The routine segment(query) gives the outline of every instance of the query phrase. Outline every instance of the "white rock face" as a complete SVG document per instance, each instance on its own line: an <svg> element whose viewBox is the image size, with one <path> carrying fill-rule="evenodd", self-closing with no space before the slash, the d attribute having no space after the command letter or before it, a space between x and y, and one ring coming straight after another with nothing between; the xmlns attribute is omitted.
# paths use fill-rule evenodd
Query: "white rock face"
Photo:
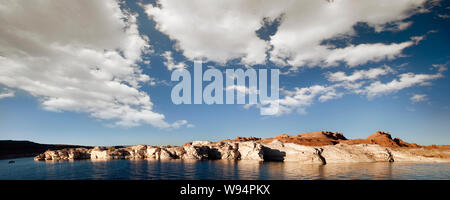
<svg viewBox="0 0 450 200"><path fill-rule="evenodd" d="M127 149L129 155L127 155L127 159L143 159L147 158L147 145L138 145L136 146L132 146Z"/></svg>
<svg viewBox="0 0 450 200"><path fill-rule="evenodd" d="M377 145L360 144L356 145L336 144L338 145L333 145L321 147L322 150L321 155L325 158L327 163L344 163L365 162L393 162L394 160L388 148Z"/></svg>
<svg viewBox="0 0 450 200"><path fill-rule="evenodd" d="M45 159L48 160L67 160L69 157L68 152L63 150L57 150L55 151L49 151L45 152Z"/></svg>
<svg viewBox="0 0 450 200"><path fill-rule="evenodd" d="M238 151L240 155L239 158L242 160L256 160L263 161L263 151L262 147L263 147L260 143L250 142L238 142Z"/></svg>
<svg viewBox="0 0 450 200"><path fill-rule="evenodd" d="M196 146L190 145L192 146L184 146L183 148L185 152L186 153L181 156L182 159L192 160L203 160L208 159L209 146Z"/></svg>
<svg viewBox="0 0 450 200"><path fill-rule="evenodd" d="M90 150L83 148L77 148L75 149L69 149L69 160L88 159L90 158Z"/></svg>
<svg viewBox="0 0 450 200"><path fill-rule="evenodd" d="M194 146L208 146L212 144L212 142L208 141L193 141L192 144Z"/></svg>
<svg viewBox="0 0 450 200"><path fill-rule="evenodd" d="M96 149L92 150L90 155L92 156L90 158L93 160L105 160L110 159L108 155L107 156L107 151L105 150L99 149Z"/></svg>
<svg viewBox="0 0 450 200"><path fill-rule="evenodd" d="M391 153L396 163L397 162L450 162L449 160L439 158L435 157L429 157L419 156L415 155L414 151L406 151L399 149L391 149ZM445 151L447 152L440 152L442 153L446 153L446 154L450 153L449 151Z"/></svg>
<svg viewBox="0 0 450 200"><path fill-rule="evenodd" d="M325 164L323 160L319 154L321 154L317 148L306 146L299 145L291 143L283 143L279 141L275 141L264 145L264 160L283 161L294 161L301 162L307 164Z"/></svg>
<svg viewBox="0 0 450 200"><path fill-rule="evenodd" d="M162 160L168 160L172 159L172 154L166 149L161 149L159 159Z"/></svg>
<svg viewBox="0 0 450 200"><path fill-rule="evenodd" d="M341 144L316 147L306 146L290 143L284 143L277 140L270 143L261 143L252 141L242 142L218 142L214 143L205 141L195 141L190 145L175 147L152 146L142 145L131 146L122 148L107 147L96 147L92 149L80 148L48 151L35 157L36 161L54 160L52 161L86 159L99 160L122 159L147 159L168 160L173 159L196 160L213 160L217 159L240 160L273 161L286 161L310 164L343 163L372 162L450 162L450 160L443 159L438 155L446 155L450 154L449 150L431 151L429 157L419 156L421 149L399 148L389 148L371 144L361 144L353 145Z"/></svg>
<svg viewBox="0 0 450 200"><path fill-rule="evenodd" d="M221 143L216 147L218 150L219 155L220 153L220 159L235 160L239 159L240 158L239 145L238 143Z"/></svg>
<svg viewBox="0 0 450 200"><path fill-rule="evenodd" d="M37 161L51 160L55 161L62 160L72 160L85 159L89 159L90 157L90 150L88 149L82 148L78 148L72 149L74 148L67 148L69 149L55 150L53 151L49 150L41 154L40 154L34 158Z"/></svg>
<svg viewBox="0 0 450 200"><path fill-rule="evenodd" d="M150 159L159 159L159 155L160 155L159 153L161 149L158 147L147 147L147 158Z"/></svg>
<svg viewBox="0 0 450 200"><path fill-rule="evenodd" d="M130 152L125 148L118 148L120 149L110 148L109 149L102 147L96 147L90 151L90 159L95 160L104 160L119 159L123 159L127 158L130 159Z"/></svg>

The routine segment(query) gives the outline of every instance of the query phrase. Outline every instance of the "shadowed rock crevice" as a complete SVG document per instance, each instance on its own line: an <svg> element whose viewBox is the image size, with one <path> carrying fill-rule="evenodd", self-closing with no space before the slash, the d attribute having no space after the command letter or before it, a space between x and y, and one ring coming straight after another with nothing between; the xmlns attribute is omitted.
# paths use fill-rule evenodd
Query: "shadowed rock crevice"
<svg viewBox="0 0 450 200"><path fill-rule="evenodd" d="M394 159L392 153L388 150L390 149L386 149L387 155L387 161L390 162L394 162Z"/></svg>
<svg viewBox="0 0 450 200"><path fill-rule="evenodd" d="M316 148L316 153L321 161L322 161L322 164L325 165L326 163L326 159L321 155L323 150L322 148Z"/></svg>
<svg viewBox="0 0 450 200"><path fill-rule="evenodd" d="M286 153L281 151L277 149L272 149L264 146L262 149L263 149L263 157L264 161L276 161L281 162L279 161L284 161L286 154Z"/></svg>

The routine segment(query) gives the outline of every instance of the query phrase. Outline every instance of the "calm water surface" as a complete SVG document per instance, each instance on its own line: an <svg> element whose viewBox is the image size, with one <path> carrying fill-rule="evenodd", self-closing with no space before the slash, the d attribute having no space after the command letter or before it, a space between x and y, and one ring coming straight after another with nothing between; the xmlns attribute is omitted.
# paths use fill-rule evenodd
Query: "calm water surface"
<svg viewBox="0 0 450 200"><path fill-rule="evenodd" d="M7 160L0 160L0 179L53 180L61 180L92 179L96 180L105 179L109 180L116 179L234 179L273 179L277 180L282 179L446 179L450 179L450 164L422 163L373 163L341 164L313 165L301 164L293 162L265 162L243 161L182 161L178 160L172 161L150 161L142 160L136 161L124 160L102 161L92 161L88 160L76 161L48 162L36 162L31 158L21 158L19 159L14 159L15 163L9 165Z"/></svg>

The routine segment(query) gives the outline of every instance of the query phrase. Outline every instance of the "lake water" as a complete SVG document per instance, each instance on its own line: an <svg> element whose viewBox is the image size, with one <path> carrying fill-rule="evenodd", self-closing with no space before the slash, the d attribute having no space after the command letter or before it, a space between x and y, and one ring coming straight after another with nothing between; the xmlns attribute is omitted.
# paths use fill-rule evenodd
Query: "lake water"
<svg viewBox="0 0 450 200"><path fill-rule="evenodd" d="M291 162L265 162L243 161L183 161L179 160L169 161L150 161L144 160L134 161L128 160L94 161L87 160L75 161L49 162L36 162L31 158L21 158L19 159L14 159L15 163L9 165L7 160L0 160L0 179L50 180L105 180L130 179L134 180L141 179L228 179L235 180L242 179L246 180L263 179L272 179L276 180L285 179L405 179L450 179L450 164L422 163L367 163L345 164L310 165Z"/></svg>

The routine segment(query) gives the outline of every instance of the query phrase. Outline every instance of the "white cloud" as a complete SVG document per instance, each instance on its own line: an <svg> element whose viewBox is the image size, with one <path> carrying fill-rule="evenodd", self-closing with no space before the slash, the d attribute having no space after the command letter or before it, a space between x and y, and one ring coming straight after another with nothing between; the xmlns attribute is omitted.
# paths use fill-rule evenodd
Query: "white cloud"
<svg viewBox="0 0 450 200"><path fill-rule="evenodd" d="M192 124L189 124L187 120L178 120L171 124L171 127L177 129L175 128L179 128L185 126L187 127L185 128L192 128L196 127Z"/></svg>
<svg viewBox="0 0 450 200"><path fill-rule="evenodd" d="M317 1L292 1L288 0L276 1L266 1L252 0L248 1L232 0L219 2L206 0L180 1L160 0L156 6L150 5L144 5L147 14L156 21L158 30L164 33L177 42L177 47L189 59L200 58L221 63L241 58L243 64L249 65L265 63L267 53L272 45L273 48L270 52L270 60L282 66L291 65L294 70L301 66L314 66L318 65L331 66L344 62L350 66L356 66L372 61L380 61L384 59L392 59L401 55L402 50L414 44L412 41L388 44L379 43L350 45L342 48L321 44L325 40L356 35L354 27L359 22L366 23L377 31L403 30L410 26L412 22L404 20L415 14L424 11L423 5L426 0L402 0L392 1L388 0L368 1L353 0ZM279 16L283 16L277 32L267 41L260 39L255 33L262 25L263 19L273 20Z"/></svg>
<svg viewBox="0 0 450 200"><path fill-rule="evenodd" d="M398 26L397 25L398 30L404 30L409 27L414 23L410 21L408 22L398 22L397 24Z"/></svg>
<svg viewBox="0 0 450 200"><path fill-rule="evenodd" d="M258 3L258 1L242 1L238 0L222 1L195 0L191 1L180 1L160 0L158 2L159 6L145 5L145 12L157 22L157 29L166 34L172 39L177 40L177 46L188 59L203 58L207 60L215 61L223 64L229 60L242 58L244 63L249 64L261 64L265 62L266 57L265 53L269 43L258 38L255 31L261 27L261 20L269 13L265 12L273 5L274 9L279 2L272 2ZM280 12L273 11L275 15Z"/></svg>
<svg viewBox="0 0 450 200"><path fill-rule="evenodd" d="M432 65L432 69L437 69L437 72L433 74L416 74L411 72L399 74L398 76L389 82L383 83L377 79L381 76L389 74L394 74L397 72L388 66L387 66L365 70L356 70L350 75L348 75L344 72L340 71L333 73L329 73L326 75L328 80L332 82L338 82L332 86L337 88L342 87L352 93L366 95L369 99L374 97L392 93L411 87L418 85L424 86L427 85L431 85L430 81L444 77L443 72L447 71L448 62L443 64L436 64Z"/></svg>
<svg viewBox="0 0 450 200"><path fill-rule="evenodd" d="M235 90L240 93L247 94L258 94L259 92L257 88L251 87L251 88L241 85L233 85L226 87L224 90L226 91Z"/></svg>
<svg viewBox="0 0 450 200"><path fill-rule="evenodd" d="M190 128L195 128L195 125L191 124L187 124L187 126L185 127Z"/></svg>
<svg viewBox="0 0 450 200"><path fill-rule="evenodd" d="M414 102L418 102L425 101L427 99L427 95L425 94L415 94L409 99Z"/></svg>
<svg viewBox="0 0 450 200"><path fill-rule="evenodd" d="M416 45L426 37L424 36L413 36L415 37L411 37L411 39Z"/></svg>
<svg viewBox="0 0 450 200"><path fill-rule="evenodd" d="M323 102L334 99L340 98L345 94L341 92L336 92L338 91L334 88L336 87L331 86L332 87L328 87L326 91L320 96L319 96L318 100L321 102Z"/></svg>
<svg viewBox="0 0 450 200"><path fill-rule="evenodd" d="M163 57L167 60L164 63L170 72L171 71L175 69L185 69L186 67L185 63L181 62L180 62L177 64L175 64L175 62L172 56L172 52L168 51L167 51L163 53Z"/></svg>
<svg viewBox="0 0 450 200"><path fill-rule="evenodd" d="M381 76L394 73L396 72L387 66L365 70L355 70L349 76L344 72L329 73L326 75L329 81L334 83L328 86L320 85L314 85L309 87L299 88L295 88L292 90L281 90L284 97L276 101L272 101L264 102L255 106L261 109L265 109L269 110L278 108L275 106L279 105L277 116L290 113L295 110L300 113L306 113L306 109L312 105L317 101L322 102L343 97L348 94L356 94L366 96L370 99L382 95L392 93L411 87L419 85L425 86L431 84L431 80L442 78L444 73L447 69L446 67L450 62L443 64L437 64L433 65L433 69L437 69L437 72L433 74L424 74L404 73L399 75L389 82L383 83L377 79ZM427 95L417 94L410 98L415 102L426 100ZM248 109L249 105L244 108Z"/></svg>
<svg viewBox="0 0 450 200"><path fill-rule="evenodd" d="M184 125L188 124L189 123L185 120L181 120L174 122L172 125L172 127L177 128L179 128Z"/></svg>
<svg viewBox="0 0 450 200"><path fill-rule="evenodd" d="M385 67L373 68L366 70L356 70L350 75L346 75L346 73L342 71L340 71L333 73L328 73L327 76L328 80L333 82L344 81L352 82L363 79L375 79L379 77L380 76L396 72L388 66L383 66Z"/></svg>
<svg viewBox="0 0 450 200"><path fill-rule="evenodd" d="M314 86L300 88L296 88L292 91L287 90L283 90L285 97L275 101L269 101L265 102L261 105L257 105L262 109L270 110L276 108L273 106L279 106L277 111L275 115L277 116L290 113L294 110L302 114L306 114L306 108L312 105L316 99L323 102L333 99L340 98L342 95L342 93L338 93L333 86L312 85Z"/></svg>
<svg viewBox="0 0 450 200"><path fill-rule="evenodd" d="M311 66L320 65L330 66L335 65L339 62L345 62L350 66L360 65L370 61L379 61L383 59L392 59L399 55L404 48L413 45L409 41L401 43L383 44L380 43L351 45L343 48L335 48L332 46L321 45L323 40L330 39L338 37L351 36L356 34L353 27L360 22L366 23L370 26L375 27L376 31L381 31L387 29L385 24L400 24L398 28L405 28L403 20L418 12L418 9L426 0L400 1L386 1L382 0L376 1L336 1L329 3L325 3L325 1L297 1L286 10L285 19L279 28L277 33L271 38L271 44L275 47L271 52L271 60L277 63L291 65L295 67L307 65Z"/></svg>
<svg viewBox="0 0 450 200"><path fill-rule="evenodd" d="M423 40L425 36L416 36L407 41L388 43L370 43L350 44L340 47L322 43L328 39L350 38L356 35L354 26L362 22L374 28L376 32L404 30L414 23L407 19L415 14L429 11L424 6L426 0L405 0L393 1L387 0L369 1L349 0L321 1L243 1L235 0L216 2L218 1L199 0L184 2L176 2L165 0L161 0L155 5L144 5L147 15L156 21L158 30L166 34L172 39L176 41L176 48L181 51L189 59L200 58L221 63L240 58L243 64L249 65L265 63L267 52L271 61L281 66L291 66L290 72L304 66L318 66L325 67L334 66L343 63L351 67L384 60L391 60L401 56L404 49L412 46ZM329 73L327 78L335 84L328 86L315 85L304 88L297 88L292 91L285 91L285 97L279 100L280 109L279 114L287 113L296 110L302 113L317 100L322 101L338 98L347 93L355 93L370 96L377 94L393 92L414 85L404 83L409 75L400 75L400 84L393 83L386 87L391 89L377 91L376 84L381 84L377 79L381 76L396 73L389 66L364 70L357 70L348 76L345 72ZM277 32L267 42L260 39L255 33L262 25L263 19L273 20L282 16ZM413 80L419 84L426 84L422 80L432 80L436 76L430 75L414 75ZM225 90L236 90L246 94L252 91L242 87L225 88ZM346 92L339 92L338 89L344 89Z"/></svg>
<svg viewBox="0 0 450 200"><path fill-rule="evenodd" d="M15 91L5 88L4 88L2 92L0 92L0 99L6 98L10 98L15 96Z"/></svg>
<svg viewBox="0 0 450 200"><path fill-rule="evenodd" d="M144 74L136 63L142 61L141 54L149 49L148 38L139 34L135 15L120 9L119 3L115 0L101 1L79 0L81 1L44 0L31 3L25 0L2 1L0 8L0 67L0 83L9 87L23 90L38 98L43 108L52 111L69 111L86 113L95 118L120 126L136 126L142 124L148 124L161 128L167 128L173 126L166 122L163 115L152 110L153 105L148 94L140 90L141 84L150 81L150 77Z"/></svg>
<svg viewBox="0 0 450 200"><path fill-rule="evenodd" d="M381 61L386 59L391 60L401 55L403 49L410 46L414 44L411 40L406 42L400 43L384 44L380 43L372 44L361 44L356 46L352 45L344 48L331 50L329 52L326 56L324 62L325 66L333 66L338 65L339 62L345 62L348 66L352 67L364 64L370 61L375 62Z"/></svg>
<svg viewBox="0 0 450 200"><path fill-rule="evenodd" d="M396 92L403 89L411 87L417 85L422 85L422 86L432 84L428 81L444 77L441 71L440 71L435 74L415 74L411 72L407 73L399 74L398 78L386 83L383 83L379 81L374 82L369 85L365 87L362 93L366 94L368 98L371 98L382 95Z"/></svg>

